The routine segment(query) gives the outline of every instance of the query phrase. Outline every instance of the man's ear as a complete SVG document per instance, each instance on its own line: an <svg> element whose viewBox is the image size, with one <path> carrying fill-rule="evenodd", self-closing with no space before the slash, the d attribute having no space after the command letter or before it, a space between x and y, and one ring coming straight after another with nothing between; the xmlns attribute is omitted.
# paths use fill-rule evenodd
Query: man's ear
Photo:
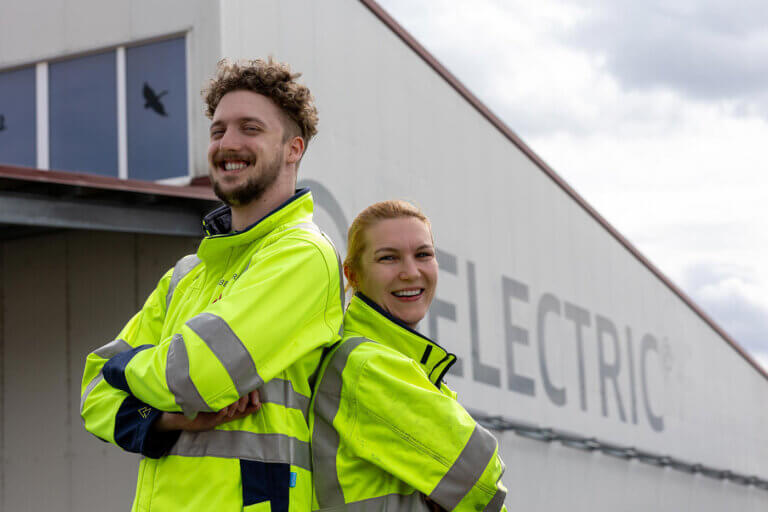
<svg viewBox="0 0 768 512"><path fill-rule="evenodd" d="M293 163L298 163L302 156L305 149L305 144L303 138L299 136L294 136L288 143L288 152L286 158L286 163L292 164Z"/></svg>

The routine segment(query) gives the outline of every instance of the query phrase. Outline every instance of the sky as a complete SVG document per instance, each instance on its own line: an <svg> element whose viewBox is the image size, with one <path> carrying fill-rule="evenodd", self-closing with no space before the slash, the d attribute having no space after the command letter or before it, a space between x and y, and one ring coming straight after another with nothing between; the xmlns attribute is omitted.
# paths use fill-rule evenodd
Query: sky
<svg viewBox="0 0 768 512"><path fill-rule="evenodd" d="M768 189L765 175L768 170L768 15L763 0L568 0L378 0L385 9L621 233L768 370Z"/></svg>

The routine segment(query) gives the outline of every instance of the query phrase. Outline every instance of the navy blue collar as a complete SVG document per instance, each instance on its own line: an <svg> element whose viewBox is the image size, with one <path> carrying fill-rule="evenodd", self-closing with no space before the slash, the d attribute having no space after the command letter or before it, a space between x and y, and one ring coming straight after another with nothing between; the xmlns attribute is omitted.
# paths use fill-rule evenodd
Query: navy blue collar
<svg viewBox="0 0 768 512"><path fill-rule="evenodd" d="M266 215L254 223L242 230L237 232L232 232L232 215L230 205L223 204L206 215L203 219L203 226L205 231L208 236L214 235L231 234L241 233L250 230L262 221L304 195L309 193L310 189L305 187L297 190L293 195Z"/></svg>
<svg viewBox="0 0 768 512"><path fill-rule="evenodd" d="M355 292L355 297L361 300L367 306L384 318L413 335L426 342L426 347L420 360L418 359L421 364L425 364L430 357L432 351L432 345L436 346L445 356L431 368L427 368L427 373L431 380L435 369L439 368L439 374L433 382L439 389L441 382L450 368L456 363L456 356L443 348L440 344L408 326L400 319L386 311L380 306L361 292ZM349 306L352 307L352 302Z"/></svg>

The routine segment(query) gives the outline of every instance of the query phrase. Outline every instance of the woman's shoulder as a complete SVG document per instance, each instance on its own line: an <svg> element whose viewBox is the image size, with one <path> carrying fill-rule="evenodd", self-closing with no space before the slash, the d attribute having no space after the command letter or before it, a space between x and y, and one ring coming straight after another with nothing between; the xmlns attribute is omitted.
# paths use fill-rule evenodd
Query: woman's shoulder
<svg viewBox="0 0 768 512"><path fill-rule="evenodd" d="M344 338L335 352L340 357L344 357L349 361L353 361L359 363L373 361L409 362L414 360L400 352L386 345L368 337L352 335Z"/></svg>
<svg viewBox="0 0 768 512"><path fill-rule="evenodd" d="M342 342L334 356L335 361L331 363L342 371L344 385L355 395L364 389L402 385L404 383L416 384L437 391L422 368L417 361L398 351L374 340L362 336L347 338Z"/></svg>

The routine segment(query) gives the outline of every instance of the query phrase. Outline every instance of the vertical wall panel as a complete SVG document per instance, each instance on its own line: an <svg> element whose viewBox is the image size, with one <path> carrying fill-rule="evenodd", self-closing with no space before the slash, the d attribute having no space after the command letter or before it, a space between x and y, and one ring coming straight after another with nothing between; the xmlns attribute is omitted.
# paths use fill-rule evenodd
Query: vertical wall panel
<svg viewBox="0 0 768 512"><path fill-rule="evenodd" d="M128 48L126 52L126 76L128 160L129 178L153 180L188 175L186 54L185 39L180 38Z"/></svg>
<svg viewBox="0 0 768 512"><path fill-rule="evenodd" d="M85 357L89 352L111 340L141 305L164 272L182 256L195 251L199 240L188 238L81 231L2 242L0 249L0 510L54 510L71 511L112 510L104 503L115 504L114 510L127 510L132 502L137 478L138 457L97 439L84 429L79 414L79 395Z"/></svg>
<svg viewBox="0 0 768 512"><path fill-rule="evenodd" d="M117 148L116 56L114 51L102 53L53 63L49 67L50 165L52 169L86 172L118 177Z"/></svg>
<svg viewBox="0 0 768 512"><path fill-rule="evenodd" d="M21 69L0 73L0 163L33 167L36 163L36 127L35 70L34 66Z"/></svg>
<svg viewBox="0 0 768 512"><path fill-rule="evenodd" d="M5 503L5 476L6 466L5 462L6 458L5 449L5 425L2 419L6 416L5 407L5 351L5 308L4 304L5 292L5 244L0 242L0 509L7 510Z"/></svg>
<svg viewBox="0 0 768 512"><path fill-rule="evenodd" d="M72 375L69 394L78 398L86 355L94 349L111 341L136 310L135 235L97 232L74 232L68 235L68 264L66 269L69 283L67 298L69 316L70 364ZM117 447L99 440L84 429L77 405L68 410L71 427L73 478L72 476L73 510L103 510L105 503L119 503L122 509L127 509L133 498L139 459L137 455L123 452Z"/></svg>
<svg viewBox="0 0 768 512"><path fill-rule="evenodd" d="M157 235L137 235L137 280L138 300L142 305L149 294L156 287L157 283L164 273L173 266L182 256L196 252L200 239L194 238L161 236Z"/></svg>
<svg viewBox="0 0 768 512"><path fill-rule="evenodd" d="M66 424L68 409L75 403L67 388L66 341L66 244L63 236L48 236L44 240L33 238L4 243L4 358L3 375L5 395L2 422L5 441L3 510L66 510L70 503L68 434ZM31 482L44 482L44 485L31 486Z"/></svg>

